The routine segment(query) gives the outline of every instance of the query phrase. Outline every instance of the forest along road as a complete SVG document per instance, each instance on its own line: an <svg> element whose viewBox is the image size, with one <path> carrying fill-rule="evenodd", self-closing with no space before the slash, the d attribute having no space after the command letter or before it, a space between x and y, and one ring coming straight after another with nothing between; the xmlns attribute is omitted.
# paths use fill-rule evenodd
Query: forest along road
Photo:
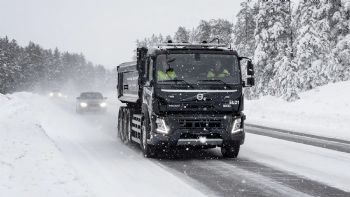
<svg viewBox="0 0 350 197"><path fill-rule="evenodd" d="M38 116L41 116L41 126L66 158L89 187L98 196L235 196L350 196L350 173L348 169L350 161L350 154L318 147L248 133L246 140L237 159L223 159L218 149L198 151L178 151L173 156L161 155L156 159L146 159L142 157L140 149L137 145L125 145L117 139L116 122L118 107L112 103L107 114L94 114L76 115L74 107L74 101L50 102L43 98L36 100L29 100L30 104L38 110Z"/></svg>

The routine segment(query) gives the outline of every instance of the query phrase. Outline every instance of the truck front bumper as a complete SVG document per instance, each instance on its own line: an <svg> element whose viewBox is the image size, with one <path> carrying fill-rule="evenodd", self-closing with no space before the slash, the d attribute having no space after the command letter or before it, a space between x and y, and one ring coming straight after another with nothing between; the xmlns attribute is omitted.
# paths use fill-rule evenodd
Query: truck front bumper
<svg viewBox="0 0 350 197"><path fill-rule="evenodd" d="M165 117L161 117L153 116L153 120L152 131L148 143L152 145L182 146L221 146L224 144L243 144L245 138L244 125L244 121L245 117L243 114L239 116L225 115L190 115L186 116L182 115L173 115ZM161 133L157 132L157 125L155 119L159 118L163 119L168 128L168 133ZM238 130L234 130L233 133L234 121L237 119L241 119L241 124Z"/></svg>

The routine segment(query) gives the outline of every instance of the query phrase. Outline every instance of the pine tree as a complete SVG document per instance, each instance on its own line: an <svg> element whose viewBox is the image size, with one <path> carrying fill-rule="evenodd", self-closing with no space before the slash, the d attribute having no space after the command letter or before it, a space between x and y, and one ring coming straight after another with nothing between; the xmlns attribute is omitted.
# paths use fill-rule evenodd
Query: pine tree
<svg viewBox="0 0 350 197"><path fill-rule="evenodd" d="M252 57L254 53L255 47L255 42L254 33L256 24L255 21L254 17L258 14L258 5L256 2L252 2L248 0L245 0L247 1L241 3L241 9L236 16L236 22L234 25L233 32L234 36L233 41L235 48L240 54L242 56L248 57Z"/></svg>
<svg viewBox="0 0 350 197"><path fill-rule="evenodd" d="M349 60L350 54L350 1L331 1L332 5L331 7L334 11L330 14L331 26L331 35L333 43L332 44L332 57L335 59L331 59L332 61L329 66L330 77L333 82L338 81L350 80L350 58Z"/></svg>
<svg viewBox="0 0 350 197"><path fill-rule="evenodd" d="M329 80L327 72L327 68L329 64L328 60L332 59L330 55L331 49L331 42L329 20L328 22L326 7L326 0L318 1L301 1L296 12L296 20L295 20L297 32L295 43L296 57L296 62L299 68L298 69L300 81L300 86L301 90L308 90L318 86L326 84Z"/></svg>
<svg viewBox="0 0 350 197"><path fill-rule="evenodd" d="M290 37L289 26L289 8L286 4L277 0L272 1L264 1L259 3L259 11L256 17L255 39L256 47L254 54L254 59L257 71L256 79L257 77L257 86L252 89L256 97L260 94L265 95L279 95L277 90L275 78L277 68L276 67L276 62L282 61L283 61L285 56L287 56L288 46L288 42ZM282 66L281 62L278 64Z"/></svg>
<svg viewBox="0 0 350 197"><path fill-rule="evenodd" d="M10 41L6 36L4 39L0 39L0 93L6 93L14 91L17 86L18 81L17 78L17 73L18 73L20 69L17 63L18 63L17 58L17 53L18 53L20 49L15 40Z"/></svg>

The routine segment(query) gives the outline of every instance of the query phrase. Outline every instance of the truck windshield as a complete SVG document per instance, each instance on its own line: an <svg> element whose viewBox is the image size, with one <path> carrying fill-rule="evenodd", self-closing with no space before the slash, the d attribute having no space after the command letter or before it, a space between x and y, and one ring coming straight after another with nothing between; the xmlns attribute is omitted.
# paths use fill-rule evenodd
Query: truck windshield
<svg viewBox="0 0 350 197"><path fill-rule="evenodd" d="M162 83L181 80L189 84L208 83L238 84L240 83L240 72L239 67L238 60L237 56L233 55L215 54L171 54L167 55L160 55L157 57L156 68L156 77L158 82Z"/></svg>

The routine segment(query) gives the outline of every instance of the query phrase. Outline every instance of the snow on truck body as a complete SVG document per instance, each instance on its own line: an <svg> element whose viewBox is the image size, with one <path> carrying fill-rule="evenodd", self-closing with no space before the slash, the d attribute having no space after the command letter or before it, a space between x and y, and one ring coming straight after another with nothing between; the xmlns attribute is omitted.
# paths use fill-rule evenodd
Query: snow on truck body
<svg viewBox="0 0 350 197"><path fill-rule="evenodd" d="M144 156L153 156L157 148L180 146L193 146L207 148L221 147L222 152L224 157L236 157L245 138L244 125L245 116L243 112L243 87L251 87L254 83L253 65L248 61L248 76L247 83L243 82L240 61L245 57L239 57L237 52L231 49L220 45L206 44L182 44L171 43L152 50L141 48L137 48L137 61L124 63L118 66L118 97L121 102L126 103L126 107L119 108L118 125L118 134L122 141L128 142L133 141L140 143Z"/></svg>

